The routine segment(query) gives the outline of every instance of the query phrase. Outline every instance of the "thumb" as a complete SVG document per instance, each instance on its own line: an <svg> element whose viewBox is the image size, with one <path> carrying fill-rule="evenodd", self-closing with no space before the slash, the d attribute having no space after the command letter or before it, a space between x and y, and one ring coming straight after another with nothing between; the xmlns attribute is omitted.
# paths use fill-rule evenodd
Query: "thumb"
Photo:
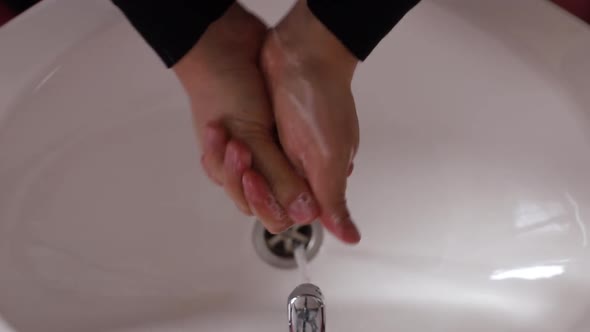
<svg viewBox="0 0 590 332"><path fill-rule="evenodd" d="M322 225L338 238L344 242L352 244L357 244L360 240L361 236L351 217L346 201L346 192L348 169L346 168L342 171L335 175L333 169L321 172L311 178L310 184L320 206L321 211L320 218Z"/></svg>

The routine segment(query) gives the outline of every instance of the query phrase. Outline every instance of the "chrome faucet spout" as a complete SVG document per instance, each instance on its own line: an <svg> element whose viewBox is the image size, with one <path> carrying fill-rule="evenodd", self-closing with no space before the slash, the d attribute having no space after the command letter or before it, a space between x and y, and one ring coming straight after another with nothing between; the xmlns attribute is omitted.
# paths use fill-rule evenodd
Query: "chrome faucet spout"
<svg viewBox="0 0 590 332"><path fill-rule="evenodd" d="M325 332L325 303L324 298L319 287L309 283L305 283L296 287L289 296L288 301L288 310L289 332Z"/></svg>

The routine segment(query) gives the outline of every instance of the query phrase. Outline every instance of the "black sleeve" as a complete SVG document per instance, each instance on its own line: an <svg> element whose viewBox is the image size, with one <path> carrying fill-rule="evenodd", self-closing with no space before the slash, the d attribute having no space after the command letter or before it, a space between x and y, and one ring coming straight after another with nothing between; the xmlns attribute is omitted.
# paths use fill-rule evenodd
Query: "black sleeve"
<svg viewBox="0 0 590 332"><path fill-rule="evenodd" d="M172 66L179 60L194 46L210 24L222 16L235 0L112 0L120 8L131 23L155 51L168 67Z"/></svg>
<svg viewBox="0 0 590 332"><path fill-rule="evenodd" d="M132 24L156 52L168 67L172 66L179 60L194 46L210 24L223 15L235 0L112 0L120 8ZM377 45L380 41L407 12L421 0L308 0L308 5L313 14L360 60L364 60Z"/></svg>
<svg viewBox="0 0 590 332"><path fill-rule="evenodd" d="M391 30L420 0L307 0L308 6L313 14L360 60L365 60L371 52L378 44Z"/></svg>

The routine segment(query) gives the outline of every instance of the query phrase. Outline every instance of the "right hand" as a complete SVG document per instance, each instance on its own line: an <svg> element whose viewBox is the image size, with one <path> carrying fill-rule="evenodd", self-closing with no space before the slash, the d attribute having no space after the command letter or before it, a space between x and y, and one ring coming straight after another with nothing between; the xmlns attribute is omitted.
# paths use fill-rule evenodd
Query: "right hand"
<svg viewBox="0 0 590 332"><path fill-rule="evenodd" d="M360 240L360 235L350 216L346 201L347 178L352 171L354 157L358 148L359 140L359 127L354 101L350 87L354 71L358 60L342 44L309 10L305 1L301 0L278 26L267 37L262 56L262 62L273 105L273 111L277 125L280 142L286 155L299 173L305 176L319 204L322 224L344 242L355 243Z"/></svg>

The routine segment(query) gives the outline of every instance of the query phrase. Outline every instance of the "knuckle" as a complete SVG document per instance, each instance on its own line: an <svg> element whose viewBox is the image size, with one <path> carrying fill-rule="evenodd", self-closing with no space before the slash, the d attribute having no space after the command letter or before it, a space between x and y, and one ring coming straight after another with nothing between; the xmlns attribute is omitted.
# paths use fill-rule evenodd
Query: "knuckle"
<svg viewBox="0 0 590 332"><path fill-rule="evenodd" d="M234 118L229 120L227 126L231 129L232 136L247 144L249 143L265 141L273 141L272 126L264 119L257 119L257 120L241 118Z"/></svg>

